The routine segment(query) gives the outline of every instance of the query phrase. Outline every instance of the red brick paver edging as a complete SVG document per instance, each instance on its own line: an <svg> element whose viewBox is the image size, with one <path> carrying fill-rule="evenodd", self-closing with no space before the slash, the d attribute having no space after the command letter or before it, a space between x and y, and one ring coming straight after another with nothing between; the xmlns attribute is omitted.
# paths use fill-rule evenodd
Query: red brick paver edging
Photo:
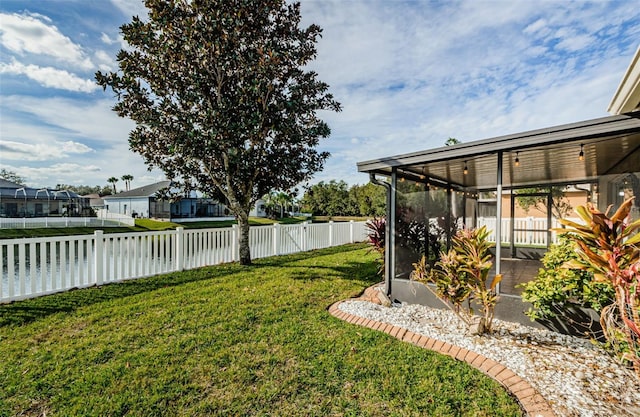
<svg viewBox="0 0 640 417"><path fill-rule="evenodd" d="M536 389L511 370L499 363L469 350L416 333L403 328L350 314L339 309L338 306L342 300L331 305L328 310L331 315L346 322L384 332L402 341L410 343L423 348L447 355L461 361L465 362L486 374L501 384L511 393L515 396L528 416L535 417L557 417L549 404Z"/></svg>

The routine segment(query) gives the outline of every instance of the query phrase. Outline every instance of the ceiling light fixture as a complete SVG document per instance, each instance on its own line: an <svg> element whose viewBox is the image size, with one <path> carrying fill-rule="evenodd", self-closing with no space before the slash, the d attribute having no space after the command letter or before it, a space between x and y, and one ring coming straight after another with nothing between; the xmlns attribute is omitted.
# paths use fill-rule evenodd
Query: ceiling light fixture
<svg viewBox="0 0 640 417"><path fill-rule="evenodd" d="M581 144L580 147L581 147L579 155L579 160L582 161L584 160L584 155L583 146L585 145Z"/></svg>

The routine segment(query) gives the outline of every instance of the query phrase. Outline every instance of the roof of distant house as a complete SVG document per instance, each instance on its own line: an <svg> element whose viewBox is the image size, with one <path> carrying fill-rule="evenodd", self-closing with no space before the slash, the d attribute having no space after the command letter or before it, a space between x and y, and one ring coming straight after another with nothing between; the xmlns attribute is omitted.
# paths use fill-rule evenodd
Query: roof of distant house
<svg viewBox="0 0 640 417"><path fill-rule="evenodd" d="M155 196L157 192L163 189L169 188L172 182L168 181L162 181L152 184L147 185L140 187L127 191L118 193L114 195L107 195L103 196L103 199L108 200L120 198L147 197L151 197Z"/></svg>
<svg viewBox="0 0 640 417"><path fill-rule="evenodd" d="M40 199L48 199L55 200L77 198L83 198L76 193L72 191L47 188L38 189L29 187L10 181L4 179L0 179L0 196L7 198L19 198Z"/></svg>
<svg viewBox="0 0 640 417"><path fill-rule="evenodd" d="M18 189L23 187L23 186L17 183L3 179L0 178L0 188L9 188Z"/></svg>

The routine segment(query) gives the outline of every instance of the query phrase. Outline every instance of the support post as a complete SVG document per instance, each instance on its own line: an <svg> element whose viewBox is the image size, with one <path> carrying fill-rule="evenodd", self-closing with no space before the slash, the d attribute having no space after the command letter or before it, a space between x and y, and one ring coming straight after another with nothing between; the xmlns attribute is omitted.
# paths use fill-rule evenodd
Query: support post
<svg viewBox="0 0 640 417"><path fill-rule="evenodd" d="M184 227L176 227L176 251L175 255L176 263L175 265L176 271L180 271L184 270Z"/></svg>
<svg viewBox="0 0 640 417"><path fill-rule="evenodd" d="M94 277L96 286L102 285L104 277L104 235L103 237L104 232L101 230L96 230L94 233L94 241L95 245L94 258Z"/></svg>
<svg viewBox="0 0 640 417"><path fill-rule="evenodd" d="M307 249L307 231L309 222L307 221L306 221L302 223L301 243L300 244L302 253L303 251L304 253Z"/></svg>
<svg viewBox="0 0 640 417"><path fill-rule="evenodd" d="M232 227L232 239L231 262L234 262L239 259L239 237L238 228L237 224L233 224Z"/></svg>
<svg viewBox="0 0 640 417"><path fill-rule="evenodd" d="M354 243L354 221L352 220L350 220L349 225L349 243Z"/></svg>
<svg viewBox="0 0 640 417"><path fill-rule="evenodd" d="M547 250L549 249L552 242L552 230L551 232L552 224L552 217L553 191L553 187L549 187L549 193L547 196L547 246Z"/></svg>
<svg viewBox="0 0 640 417"><path fill-rule="evenodd" d="M447 187L447 206L445 222L446 234L446 244L447 250L451 250L451 228L452 206L452 189Z"/></svg>
<svg viewBox="0 0 640 417"><path fill-rule="evenodd" d="M392 256L393 242L395 242L393 235L395 232L395 188L396 180L395 169L392 169L391 183L389 183L380 181L375 178L375 174L370 173L370 181L374 184L379 185L384 187L386 192L386 210L385 233L384 267L385 294L390 297L391 293L391 289L394 270L392 267Z"/></svg>
<svg viewBox="0 0 640 417"><path fill-rule="evenodd" d="M388 220L386 224L386 235L387 239L385 251L385 261L389 268L385 281L385 285L386 295L391 296L392 290L392 284L396 271L395 263L396 259L396 253L395 249L396 245L396 218L397 188L397 170L393 168L391 178L390 192L388 196Z"/></svg>
<svg viewBox="0 0 640 417"><path fill-rule="evenodd" d="M497 275L501 273L501 255L502 233L502 199L503 177L503 154L501 150L497 155L497 186L496 217L496 266L495 270ZM500 294L500 283L498 283L496 290L497 294Z"/></svg>
<svg viewBox="0 0 640 417"><path fill-rule="evenodd" d="M513 194L513 189L511 189L510 196L510 207L511 211L510 218L510 241L511 257L514 258L516 257L515 238L515 198Z"/></svg>
<svg viewBox="0 0 640 417"><path fill-rule="evenodd" d="M280 253L280 240L281 242L280 235L280 231L281 227L279 223L274 223L273 230L273 255L277 257Z"/></svg>
<svg viewBox="0 0 640 417"><path fill-rule="evenodd" d="M329 234L328 238L329 240L329 244L328 242L329 247L332 247L333 245L333 235L334 227L334 223L331 219L331 221L329 221L329 231L328 229Z"/></svg>

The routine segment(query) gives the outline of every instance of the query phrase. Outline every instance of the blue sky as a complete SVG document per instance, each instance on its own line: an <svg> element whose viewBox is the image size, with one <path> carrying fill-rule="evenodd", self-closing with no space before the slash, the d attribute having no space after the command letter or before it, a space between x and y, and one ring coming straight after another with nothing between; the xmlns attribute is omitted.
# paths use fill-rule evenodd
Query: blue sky
<svg viewBox="0 0 640 417"><path fill-rule="evenodd" d="M451 136L466 142L489 137L605 116L607 107L640 41L640 8L637 1L410 1L302 0L303 25L318 23L324 30L317 59L312 65L344 107L342 112L321 114L332 128L332 136L321 143L321 148L332 153L323 172L317 174L312 183L334 179L363 184L369 179L357 171L355 162L440 146ZM96 70L116 70L115 55L122 45L118 27L136 14L145 15L141 0L1 0L0 5L0 166L26 178L29 186L39 187L59 184L107 185L106 178L133 174L132 188L163 179L162 172L148 172L140 157L128 150L128 133L134 125L109 110L114 103L113 93L101 91L92 79Z"/></svg>

